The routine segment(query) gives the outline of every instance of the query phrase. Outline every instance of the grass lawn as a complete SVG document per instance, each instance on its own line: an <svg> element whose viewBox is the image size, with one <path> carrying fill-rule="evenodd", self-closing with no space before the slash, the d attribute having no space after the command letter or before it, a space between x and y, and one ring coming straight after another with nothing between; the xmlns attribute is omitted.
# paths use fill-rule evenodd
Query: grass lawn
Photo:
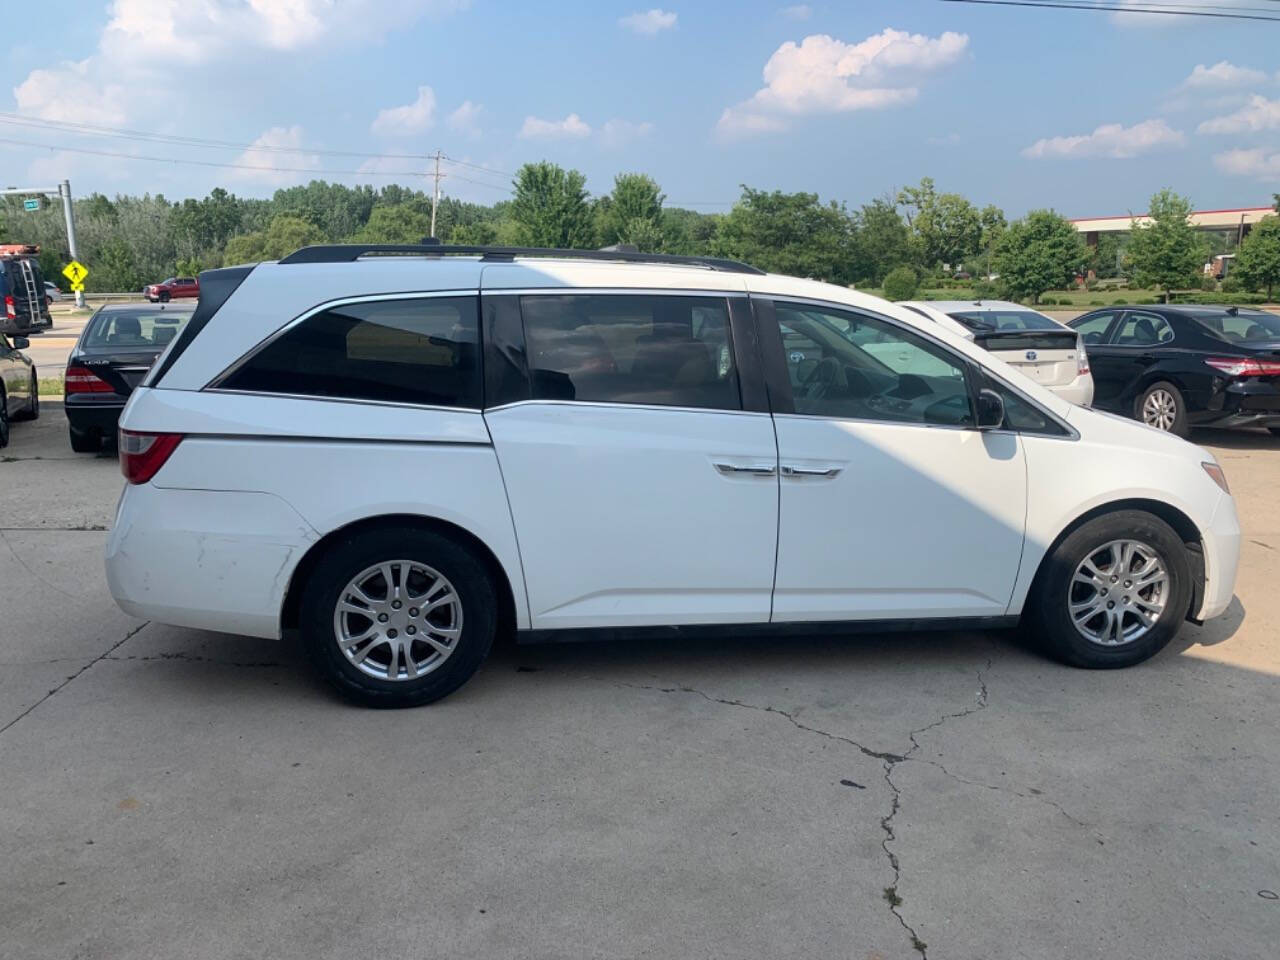
<svg viewBox="0 0 1280 960"><path fill-rule="evenodd" d="M63 377L60 376L56 377L40 377L38 383L38 391L41 396L56 396L61 397L64 392L64 384Z"/></svg>

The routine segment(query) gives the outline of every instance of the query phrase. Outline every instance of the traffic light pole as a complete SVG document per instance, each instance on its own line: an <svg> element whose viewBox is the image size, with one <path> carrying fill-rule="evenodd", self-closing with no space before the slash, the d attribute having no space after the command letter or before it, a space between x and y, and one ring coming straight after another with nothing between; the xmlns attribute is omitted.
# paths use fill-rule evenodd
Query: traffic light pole
<svg viewBox="0 0 1280 960"><path fill-rule="evenodd" d="M0 196L13 195L42 195L48 197L57 196L62 200L68 241L68 250L72 261L78 261L78 253L71 191L68 179L54 187L31 187L23 188L11 187L0 190ZM83 308L85 304L83 291L75 291L76 307Z"/></svg>

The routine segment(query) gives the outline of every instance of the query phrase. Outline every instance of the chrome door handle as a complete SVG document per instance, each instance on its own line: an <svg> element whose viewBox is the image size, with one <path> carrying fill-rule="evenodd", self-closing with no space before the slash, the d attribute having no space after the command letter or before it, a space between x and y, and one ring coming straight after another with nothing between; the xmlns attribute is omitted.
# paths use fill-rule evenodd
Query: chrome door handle
<svg viewBox="0 0 1280 960"><path fill-rule="evenodd" d="M799 467L792 465L782 465L781 472L784 477L799 477L834 478L842 471L842 467L814 468Z"/></svg>
<svg viewBox="0 0 1280 960"><path fill-rule="evenodd" d="M745 465L734 464L725 462L713 462L714 467L723 475L728 476L747 475L763 477L771 477L776 475L777 469L773 463L761 463Z"/></svg>

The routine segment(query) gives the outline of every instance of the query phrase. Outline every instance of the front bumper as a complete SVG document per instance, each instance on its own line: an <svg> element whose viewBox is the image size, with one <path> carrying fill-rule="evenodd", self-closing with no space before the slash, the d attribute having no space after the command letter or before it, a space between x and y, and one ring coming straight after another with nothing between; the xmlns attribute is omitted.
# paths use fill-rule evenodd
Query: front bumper
<svg viewBox="0 0 1280 960"><path fill-rule="evenodd" d="M1202 532L1206 578L1202 602L1194 618L1203 621L1222 614L1228 608L1234 595L1241 545L1241 533L1234 498L1224 494L1214 513L1208 529Z"/></svg>

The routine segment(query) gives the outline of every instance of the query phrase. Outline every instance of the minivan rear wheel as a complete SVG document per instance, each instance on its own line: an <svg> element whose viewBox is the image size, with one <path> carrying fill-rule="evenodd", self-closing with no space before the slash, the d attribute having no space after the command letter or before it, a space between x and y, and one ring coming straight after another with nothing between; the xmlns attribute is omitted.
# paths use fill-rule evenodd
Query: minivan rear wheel
<svg viewBox="0 0 1280 960"><path fill-rule="evenodd" d="M428 530L374 530L354 535L333 545L318 561L304 589L300 614L301 635L312 663L340 693L361 705L390 708L422 705L444 697L468 681L489 653L496 629L496 594L485 565L466 547L445 536Z"/></svg>
<svg viewBox="0 0 1280 960"><path fill-rule="evenodd" d="M1176 635L1188 611L1191 597L1191 575L1184 544L1172 528L1159 517L1140 511L1117 511L1085 522L1062 541L1041 567L1030 601L1028 620L1036 638L1050 655L1066 663L1083 668L1118 668L1140 663L1160 651Z"/></svg>

